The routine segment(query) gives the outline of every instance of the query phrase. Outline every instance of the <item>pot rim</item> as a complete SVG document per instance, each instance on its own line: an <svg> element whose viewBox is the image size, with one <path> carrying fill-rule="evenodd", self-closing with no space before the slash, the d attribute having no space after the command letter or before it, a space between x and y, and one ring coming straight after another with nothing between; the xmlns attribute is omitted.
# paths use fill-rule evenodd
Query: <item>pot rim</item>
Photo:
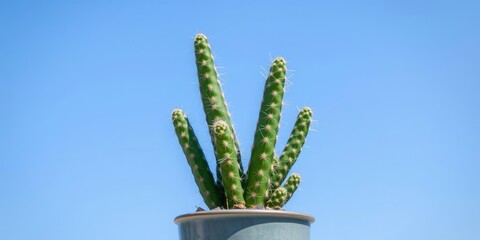
<svg viewBox="0 0 480 240"><path fill-rule="evenodd" d="M254 209L224 209L220 210L213 210L203 211L192 213L179 215L173 220L177 224L186 221L199 218L204 218L227 217L252 216L262 216L285 217L292 218L296 219L310 221L308 222L313 223L316 219L312 216L307 214L288 211L282 210L276 210Z"/></svg>

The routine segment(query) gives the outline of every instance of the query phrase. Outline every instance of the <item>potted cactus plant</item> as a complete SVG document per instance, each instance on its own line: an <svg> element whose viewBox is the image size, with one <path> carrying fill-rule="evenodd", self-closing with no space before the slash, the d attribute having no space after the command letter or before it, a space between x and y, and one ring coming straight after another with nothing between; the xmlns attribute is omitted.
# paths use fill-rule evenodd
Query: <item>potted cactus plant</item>
<svg viewBox="0 0 480 240"><path fill-rule="evenodd" d="M300 184L301 179L299 174L288 175L291 168L297 159L307 136L312 118L312 110L307 107L300 110L293 129L283 152L277 157L274 150L278 134L286 76L286 61L282 58L275 58L271 66L266 81L248 168L244 170L238 141L217 75L209 44L205 35L199 33L195 38L194 47L202 102L216 158L216 181L187 116L180 108L172 111L172 119L176 135L185 155L204 202L211 211L202 211L178 216L174 221L179 225L180 240L203 239L277 239L302 240L309 239L310 223L314 221L313 217L303 214L285 211L283 207L290 199Z"/></svg>

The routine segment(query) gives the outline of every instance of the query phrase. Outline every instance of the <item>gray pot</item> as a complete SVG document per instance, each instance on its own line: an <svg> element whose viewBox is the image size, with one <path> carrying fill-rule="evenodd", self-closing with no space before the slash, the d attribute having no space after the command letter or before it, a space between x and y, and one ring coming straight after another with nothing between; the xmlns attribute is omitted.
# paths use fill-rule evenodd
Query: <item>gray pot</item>
<svg viewBox="0 0 480 240"><path fill-rule="evenodd" d="M310 240L310 223L314 223L314 218L308 215L292 212L276 210L212 210L188 214L181 215L175 218L175 222L179 228L179 239L182 240Z"/></svg>

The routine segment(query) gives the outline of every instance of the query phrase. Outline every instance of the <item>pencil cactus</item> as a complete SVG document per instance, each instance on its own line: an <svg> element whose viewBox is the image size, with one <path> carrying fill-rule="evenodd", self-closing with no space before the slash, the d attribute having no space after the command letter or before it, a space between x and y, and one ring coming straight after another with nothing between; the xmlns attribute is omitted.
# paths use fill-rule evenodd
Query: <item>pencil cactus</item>
<svg viewBox="0 0 480 240"><path fill-rule="evenodd" d="M205 202L209 208L214 208L223 206L222 197L219 193L218 189L216 185L203 151L189 122L187 117L183 111L179 109L175 109L172 113L172 120L178 140L183 150L189 164L196 183Z"/></svg>
<svg viewBox="0 0 480 240"><path fill-rule="evenodd" d="M271 197L266 203L267 207L275 209L281 209L285 202L288 194L286 189L282 187L278 188L273 192L273 193Z"/></svg>
<svg viewBox="0 0 480 240"><path fill-rule="evenodd" d="M276 143L280 119L284 89L286 69L286 61L282 58L276 58L271 67L265 85L262 102L259 114L252 150L251 158L249 163L248 174L246 189L246 201L247 207L264 206L264 198L268 197L268 191L271 168L273 162L275 145Z"/></svg>
<svg viewBox="0 0 480 240"><path fill-rule="evenodd" d="M233 139L232 132L228 125L222 120L216 121L212 127L214 138L216 152L217 164L220 170L221 176L223 180L223 185L227 201L227 208L245 208L245 202L243 196L243 188L241 184L241 178L239 174L239 169L240 167L237 161L237 150L234 144Z"/></svg>
<svg viewBox="0 0 480 240"><path fill-rule="evenodd" d="M285 147L279 159L278 166L276 169L276 172L273 176L271 184L273 184L273 190L277 187L279 187L286 177L291 168L296 161L301 151L306 139L312 119L312 110L308 107L304 107L306 108L301 109L298 115L293 129Z"/></svg>
<svg viewBox="0 0 480 240"><path fill-rule="evenodd" d="M245 180L241 158L240 149L230 117L230 113L228 111L227 106L218 76L217 70L214 64L214 60L211 51L210 46L205 35L199 33L195 38L194 44L196 63L200 92L207 123L210 127L218 120L223 120L231 130L236 149L237 161L240 167L239 172L240 176ZM211 128L210 131L212 143L214 142L214 136Z"/></svg>
<svg viewBox="0 0 480 240"><path fill-rule="evenodd" d="M284 185L282 185L290 170L297 159L306 138L312 118L312 112L310 108L304 108L300 111L289 139L285 148L279 157L275 156L275 148L280 121L287 69L285 59L280 57L273 60L266 81L252 148L248 171L244 172L239 145L223 93L207 38L202 34L198 34L195 38L194 45L196 62L201 98L216 158L216 164L217 180L215 180L193 130L185 113L179 109L172 111L172 120L178 140L183 150L194 176L195 181L206 204L210 209L217 208L268 208L281 209L290 198L298 187L301 177L297 174L292 174Z"/></svg>
<svg viewBox="0 0 480 240"><path fill-rule="evenodd" d="M285 204L289 201L293 194L298 188L299 185L301 181L301 178L299 174L293 173L288 179L284 186L287 192L286 198L283 204Z"/></svg>

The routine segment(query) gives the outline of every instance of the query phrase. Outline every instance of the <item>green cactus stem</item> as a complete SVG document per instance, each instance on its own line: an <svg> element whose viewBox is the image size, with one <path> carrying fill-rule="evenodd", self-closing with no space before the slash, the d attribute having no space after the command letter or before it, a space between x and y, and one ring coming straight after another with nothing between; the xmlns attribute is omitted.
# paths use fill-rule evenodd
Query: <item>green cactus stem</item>
<svg viewBox="0 0 480 240"><path fill-rule="evenodd" d="M279 166L280 165L279 160L278 158L274 156L273 159L271 167L271 176L272 176L276 173L277 169Z"/></svg>
<svg viewBox="0 0 480 240"><path fill-rule="evenodd" d="M304 107L306 108L301 109L298 115L293 129L285 147L282 153L279 158L279 167L277 168L277 172L273 177L272 185L273 183L272 189L276 189L282 184L291 168L296 161L301 151L307 135L309 131L310 124L312 119L312 110L308 107Z"/></svg>
<svg viewBox="0 0 480 240"><path fill-rule="evenodd" d="M182 110L177 109L172 112L172 118L178 140L182 148L204 201L210 209L219 208L266 208L281 209L297 189L301 180L299 174L292 174L282 187L282 184L299 155L304 144L312 119L312 112L310 108L304 108L300 111L289 139L281 155L277 158L275 154L275 148L281 115L283 97L286 78L286 61L282 58L274 59L267 77L255 132L247 175L243 168L239 145L221 87L208 40L203 34L197 34L194 43L196 64L201 98L215 154L217 179L215 180L206 160L203 152L187 117Z"/></svg>
<svg viewBox="0 0 480 240"><path fill-rule="evenodd" d="M285 188L281 187L279 188L277 188L273 193L270 199L267 203L267 207L277 209L281 209L285 202L287 195L287 191Z"/></svg>
<svg viewBox="0 0 480 240"><path fill-rule="evenodd" d="M274 150L276 142L280 119L284 89L286 69L286 61L282 58L276 58L271 67L265 85L262 102L256 129L248 171L247 185L245 198L248 208L260 207L264 205L264 201L268 194L268 184L270 177L271 167L274 155Z"/></svg>
<svg viewBox="0 0 480 240"><path fill-rule="evenodd" d="M186 115L181 109L175 109L172 113L172 120L179 143L182 148L192 172L196 183L199 189L205 203L211 209L224 206L222 199L223 199L219 192L212 173L209 167L202 149L198 141Z"/></svg>
<svg viewBox="0 0 480 240"><path fill-rule="evenodd" d="M244 192L241 183L241 179L239 173L239 165L236 158L236 148L233 141L232 132L229 127L228 124L221 120L215 122L212 127L214 135L217 163L219 167L222 178L225 193L227 201L227 208L245 208L245 203L243 195Z"/></svg>
<svg viewBox="0 0 480 240"><path fill-rule="evenodd" d="M294 173L289 177L287 181L284 185L283 187L287 190L287 193L286 198L283 204L285 205L291 198L294 193L298 188L299 185L301 181L301 178L299 174Z"/></svg>
<svg viewBox="0 0 480 240"><path fill-rule="evenodd" d="M268 184L269 187L268 191L270 196L271 194L276 188L276 187L273 189L270 188L274 187L272 183L273 181L274 176L277 172L277 168L279 167L279 159L275 156L274 155L271 167L270 178Z"/></svg>
<svg viewBox="0 0 480 240"><path fill-rule="evenodd" d="M245 180L245 176L241 159L239 144L235 134L234 128L231 122L231 118L227 108L227 106L218 76L209 44L206 36L202 34L197 34L194 43L196 62L199 83L201 96L202 101L207 123L210 128L213 125L215 121L222 120L228 125L232 132L232 138L235 144L237 150L236 154L236 158L240 166L239 171L240 176ZM214 141L214 134L210 132L213 144ZM221 177L217 175L217 177Z"/></svg>

